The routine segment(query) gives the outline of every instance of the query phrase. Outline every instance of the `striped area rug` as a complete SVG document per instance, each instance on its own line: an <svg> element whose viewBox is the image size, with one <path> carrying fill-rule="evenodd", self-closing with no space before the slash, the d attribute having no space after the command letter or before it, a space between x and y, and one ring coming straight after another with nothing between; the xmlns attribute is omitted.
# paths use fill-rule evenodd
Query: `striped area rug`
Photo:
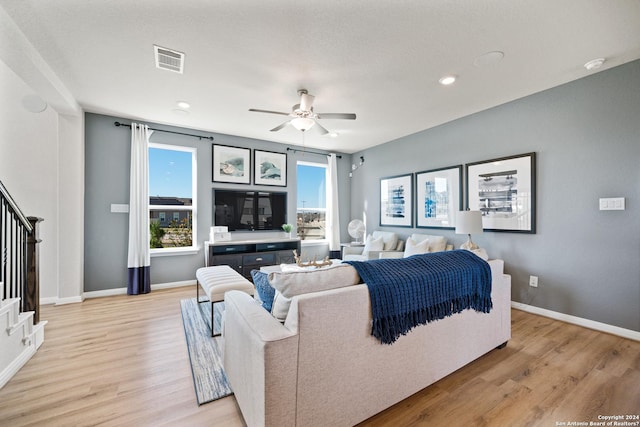
<svg viewBox="0 0 640 427"><path fill-rule="evenodd" d="M233 394L224 371L222 363L222 337L211 338L209 323L206 319L211 319L211 303L205 303L197 304L195 298L180 300L184 328L198 406ZM225 303L216 303L214 324L216 333L220 330L220 313Z"/></svg>

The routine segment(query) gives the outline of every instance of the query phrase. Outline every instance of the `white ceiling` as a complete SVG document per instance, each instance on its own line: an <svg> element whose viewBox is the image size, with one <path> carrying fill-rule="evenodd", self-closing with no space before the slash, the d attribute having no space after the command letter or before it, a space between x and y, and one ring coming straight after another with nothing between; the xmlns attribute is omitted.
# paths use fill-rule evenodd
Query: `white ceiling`
<svg viewBox="0 0 640 427"><path fill-rule="evenodd" d="M599 56L608 59L599 71L640 58L640 0L544 0L528 1L500 0L419 0L411 1L297 0L192 0L98 1L76 0L0 0L0 5L34 47L75 100L86 111L296 145L302 144L302 134L290 126L277 133L268 131L286 119L282 116L248 112L249 107L288 112L298 100L297 90L304 87L315 97L314 111L356 113L358 120L321 120L324 127L341 135L337 139L319 135L314 128L305 133L307 147L352 153L589 75L583 64ZM153 44L186 53L184 75L154 68ZM473 64L477 57L492 51L504 51L503 61L482 66ZM444 74L458 75L456 84L446 87L437 83ZM173 112L181 99L192 104L188 115Z"/></svg>

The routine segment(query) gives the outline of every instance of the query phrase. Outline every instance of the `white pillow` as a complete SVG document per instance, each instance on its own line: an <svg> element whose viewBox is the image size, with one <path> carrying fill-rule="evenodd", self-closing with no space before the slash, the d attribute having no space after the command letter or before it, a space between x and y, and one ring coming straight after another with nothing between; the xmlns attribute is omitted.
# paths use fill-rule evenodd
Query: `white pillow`
<svg viewBox="0 0 640 427"><path fill-rule="evenodd" d="M362 254L363 256L368 257L369 252L372 251L382 251L384 247L384 243L382 237L375 239L370 235L366 239Z"/></svg>
<svg viewBox="0 0 640 427"><path fill-rule="evenodd" d="M421 242L427 240L429 243L429 252L438 252L446 250L446 240L444 236L440 236L421 234L415 233L410 236L417 242Z"/></svg>
<svg viewBox="0 0 640 427"><path fill-rule="evenodd" d="M273 272L269 273L269 282L276 290L271 312L274 317L281 321L285 320L287 316L292 298L297 295L328 290L354 285L360 283L360 278L354 267L348 264L339 264L332 266L315 270L283 272Z"/></svg>
<svg viewBox="0 0 640 427"><path fill-rule="evenodd" d="M429 252L429 241L430 240L426 239L420 242L416 242L412 237L409 237L406 242L404 253L404 257L406 258L413 255L426 253Z"/></svg>

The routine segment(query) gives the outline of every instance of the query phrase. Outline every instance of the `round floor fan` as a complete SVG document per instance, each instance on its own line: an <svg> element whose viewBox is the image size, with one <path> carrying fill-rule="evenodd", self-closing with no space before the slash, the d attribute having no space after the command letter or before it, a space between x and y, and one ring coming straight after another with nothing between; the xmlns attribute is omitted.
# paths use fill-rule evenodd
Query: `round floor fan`
<svg viewBox="0 0 640 427"><path fill-rule="evenodd" d="M362 220L358 219L353 219L348 225L348 234L356 240L352 243L361 243L363 237L365 233L365 225Z"/></svg>

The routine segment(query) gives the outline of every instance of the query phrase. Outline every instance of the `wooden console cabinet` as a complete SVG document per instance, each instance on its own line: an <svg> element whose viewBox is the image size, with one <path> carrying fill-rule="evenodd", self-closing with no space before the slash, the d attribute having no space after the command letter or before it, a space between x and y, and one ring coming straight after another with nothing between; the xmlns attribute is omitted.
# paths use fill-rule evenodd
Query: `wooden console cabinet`
<svg viewBox="0 0 640 427"><path fill-rule="evenodd" d="M300 255L301 245L300 240L294 239L289 239L285 240L259 241L234 241L214 243L215 242L205 242L205 266L228 265L251 281L251 269L260 269L261 266L295 263L293 252L294 249Z"/></svg>

